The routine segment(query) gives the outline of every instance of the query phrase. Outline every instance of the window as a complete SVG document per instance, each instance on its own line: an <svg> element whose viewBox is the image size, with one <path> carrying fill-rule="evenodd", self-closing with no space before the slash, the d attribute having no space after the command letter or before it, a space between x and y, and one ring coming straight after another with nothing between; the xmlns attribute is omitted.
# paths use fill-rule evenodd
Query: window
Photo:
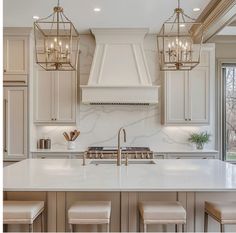
<svg viewBox="0 0 236 233"><path fill-rule="evenodd" d="M223 141L222 139L223 145L223 154L224 160L229 161L236 161L236 64L224 64L222 69L223 73L223 109L222 114L223 124Z"/></svg>

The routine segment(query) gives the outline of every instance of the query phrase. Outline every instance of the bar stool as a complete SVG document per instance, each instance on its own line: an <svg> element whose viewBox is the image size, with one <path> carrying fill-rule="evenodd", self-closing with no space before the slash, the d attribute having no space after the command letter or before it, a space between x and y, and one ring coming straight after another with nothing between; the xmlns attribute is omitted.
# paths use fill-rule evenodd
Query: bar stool
<svg viewBox="0 0 236 233"><path fill-rule="evenodd" d="M204 232L207 232L208 230L208 215L220 223L220 231L223 232L224 232L224 225L227 224L236 224L236 202L205 202L205 208L204 227Z"/></svg>
<svg viewBox="0 0 236 233"><path fill-rule="evenodd" d="M40 216L41 216L41 230L43 233L44 229L43 213L44 207L44 202L42 201L4 201L3 204L3 223L4 225L15 224L25 224L29 225L29 232L33 232L33 224L36 219Z"/></svg>
<svg viewBox="0 0 236 233"><path fill-rule="evenodd" d="M182 230L184 233L184 226L186 223L186 212L185 210L179 202L173 201L144 201L139 204L139 209L141 217L140 226L140 230L141 228L141 223L143 223L143 228L144 232L147 232L147 225L150 224L175 224L175 229L177 233L177 227L178 225L182 225Z"/></svg>
<svg viewBox="0 0 236 233"><path fill-rule="evenodd" d="M69 208L68 213L68 220L70 227L70 231L73 232L73 225L94 224L98 225L101 224L105 224L106 226L106 231L109 232L110 223L111 207L111 202L109 201L79 201L74 204Z"/></svg>

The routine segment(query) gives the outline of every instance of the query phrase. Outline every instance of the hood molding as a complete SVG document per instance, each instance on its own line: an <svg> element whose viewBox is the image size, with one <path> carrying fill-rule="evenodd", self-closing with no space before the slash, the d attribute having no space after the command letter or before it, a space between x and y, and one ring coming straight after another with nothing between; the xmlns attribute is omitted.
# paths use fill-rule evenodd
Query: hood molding
<svg viewBox="0 0 236 233"><path fill-rule="evenodd" d="M93 29L91 30L95 37L96 41L96 47L93 60L89 78L88 85L82 85L82 103L89 104L154 104L158 103L158 86L153 86L149 71L143 46L144 37L148 33L148 29Z"/></svg>

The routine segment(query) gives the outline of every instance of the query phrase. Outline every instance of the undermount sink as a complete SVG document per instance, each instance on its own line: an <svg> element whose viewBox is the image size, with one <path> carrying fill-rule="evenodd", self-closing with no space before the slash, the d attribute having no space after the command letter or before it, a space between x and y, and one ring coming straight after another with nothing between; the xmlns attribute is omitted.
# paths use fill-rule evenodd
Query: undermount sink
<svg viewBox="0 0 236 233"><path fill-rule="evenodd" d="M153 164L157 164L152 160L129 160L128 164L131 165L140 165L144 164L142 165ZM115 160L94 160L90 162L90 164L97 165L104 165L111 164L115 164L118 162ZM122 161L122 164L125 164L125 161Z"/></svg>

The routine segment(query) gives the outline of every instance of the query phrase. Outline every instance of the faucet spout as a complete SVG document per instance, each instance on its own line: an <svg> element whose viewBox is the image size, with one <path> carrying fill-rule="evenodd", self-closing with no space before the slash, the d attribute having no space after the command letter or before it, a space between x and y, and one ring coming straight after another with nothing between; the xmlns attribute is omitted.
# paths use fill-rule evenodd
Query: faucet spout
<svg viewBox="0 0 236 233"><path fill-rule="evenodd" d="M125 143L126 141L126 131L123 127L119 129L118 136L118 143L117 158L117 166L121 166L122 156L121 141L120 136L121 138L121 132L123 132L124 140Z"/></svg>

